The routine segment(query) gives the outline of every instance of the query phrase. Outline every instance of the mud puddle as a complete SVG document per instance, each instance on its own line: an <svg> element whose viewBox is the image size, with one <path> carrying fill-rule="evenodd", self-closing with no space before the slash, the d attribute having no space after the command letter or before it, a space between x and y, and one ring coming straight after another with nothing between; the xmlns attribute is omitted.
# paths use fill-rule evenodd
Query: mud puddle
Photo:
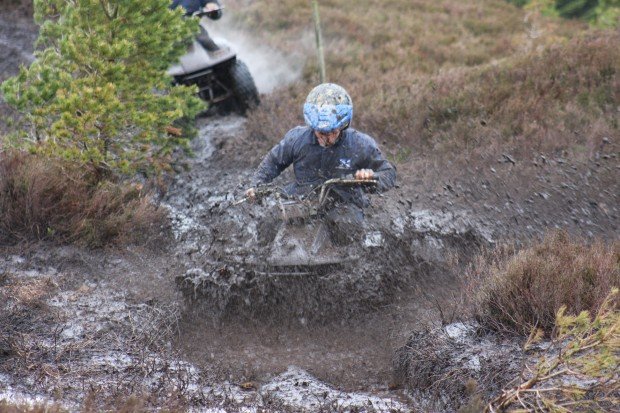
<svg viewBox="0 0 620 413"><path fill-rule="evenodd" d="M370 406L381 411L406 411L406 406L386 392L348 392L319 380L304 369L296 366L294 361L280 369L272 365L267 367L268 374L259 378L254 374L236 374L240 364L234 358L238 352L219 353L215 350L197 363L192 363L192 355L174 350L174 339L189 333L188 342L194 338L189 332L210 331L209 326L198 324L191 328L179 320L179 308L174 300L157 297L145 297L139 286L130 287L122 280L123 276L140 277L139 271L150 271L149 267L133 265L131 257L108 257L109 264L93 269L93 273L83 272L89 262L97 261L102 257L88 256L78 249L60 252L66 268L57 265L58 251L37 256L6 255L0 263L3 286L10 292L8 309L13 317L22 313L14 309L22 306L31 313L32 329L24 329L18 324L12 336L21 338L14 348L28 355L28 366L21 365L21 359L0 358L0 400L21 404L55 404L70 411L79 411L90 394L96 394L98 398L110 399L119 394L149 394L156 406L166 406L170 398L181 397L196 411L254 412L273 407L282 411L314 411L320 408L363 411ZM232 350L245 336L230 325L227 333L210 342ZM143 275L154 288L168 288L165 280L157 281L157 273ZM261 362L261 355L246 353L248 358L242 361L248 369ZM194 349L209 350L209 340L194 343ZM104 274L107 280L97 279L96 274Z"/></svg>
<svg viewBox="0 0 620 413"><path fill-rule="evenodd" d="M200 302L188 302L183 320L179 323L180 333L174 345L195 365L210 370L218 379L238 383L250 382L258 388L270 388L276 378L294 371L302 371L320 386L333 386L341 391L358 392L390 399L397 403L407 403L407 397L399 391L390 390L392 382L392 358L395 350L404 344L410 331L423 323L441 323L436 306L451 302L458 293L458 285L449 271L442 271L447 265L447 254L480 242L493 242L483 229L476 229L474 236L468 214L441 214L426 210L411 210L407 204L389 200L392 195L398 200L398 190L377 200L381 205L374 214L396 241L418 250L417 254L410 266L390 268L393 277L409 277L408 271L423 275L417 282L397 289L389 300L357 316L318 322L303 317L295 306L279 308L280 313L290 313L290 317L256 319L251 312L240 312L215 321L203 309ZM209 257L215 256L213 246L222 238L228 240L253 231L262 211L251 206L234 209L229 204L241 197L255 164L238 171L224 168L215 146L217 141L237 138L243 127L243 119L235 117L202 119L199 136L192 147L197 157L190 161L188 173L178 177L165 202L173 216L177 255L187 272L203 272ZM227 228L217 226L227 220L231 223ZM237 245L245 248L247 238Z"/></svg>

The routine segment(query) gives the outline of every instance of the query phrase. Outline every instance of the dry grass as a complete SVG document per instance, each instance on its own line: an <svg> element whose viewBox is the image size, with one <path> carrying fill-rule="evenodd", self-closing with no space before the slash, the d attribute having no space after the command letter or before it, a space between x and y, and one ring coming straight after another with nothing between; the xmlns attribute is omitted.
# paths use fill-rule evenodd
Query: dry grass
<svg viewBox="0 0 620 413"><path fill-rule="evenodd" d="M550 333L555 325L556 314L563 305L567 308L566 314L577 314L584 310L595 314L613 287L620 287L620 243L608 244L571 239L565 232L550 233L542 242L517 252L510 248L501 248L486 256L479 256L468 273L467 294L472 302L476 318L485 326L495 331L513 333L527 336L534 326Z"/></svg>
<svg viewBox="0 0 620 413"><path fill-rule="evenodd" d="M57 406L44 405L34 406L24 404L20 405L20 404L9 403L5 401L0 401L0 413L63 413L68 411Z"/></svg>
<svg viewBox="0 0 620 413"><path fill-rule="evenodd" d="M541 53L528 54L507 60L496 66L489 66L467 71L449 71L434 78L421 94L421 98L411 109L416 115L409 119L409 125L402 129L401 137L407 129L416 131L417 140L409 139L409 143L441 153L459 153L468 158L474 155L508 151L519 157L527 159L536 153L567 151L569 156L583 154L587 159L598 149L602 138L616 136L619 128L616 103L620 100L620 80L617 69L620 65L620 50L616 47L620 39L620 33L596 32L550 46Z"/></svg>
<svg viewBox="0 0 620 413"><path fill-rule="evenodd" d="M16 371L32 363L33 353L30 343L31 336L36 335L38 330L42 326L53 324L57 316L55 312L44 302L57 287L51 279L23 280L15 279L12 274L0 273L0 370Z"/></svg>
<svg viewBox="0 0 620 413"><path fill-rule="evenodd" d="M61 242L77 242L96 247L112 241L127 242L146 241L147 236L159 233L166 217L164 212L152 204L148 195L142 192L141 186L132 184L117 184L109 182L96 182L90 174L72 166L20 152L0 152L0 242L9 243L34 240L52 239Z"/></svg>
<svg viewBox="0 0 620 413"><path fill-rule="evenodd" d="M569 155L589 156L602 138L618 135L617 104L620 99L620 83L616 69L620 66L619 33L612 31L589 31L579 22L554 20L523 11L501 0L471 2L416 0L391 0L378 5L370 1L352 2L334 0L320 2L325 37L328 79L347 87L356 105L354 127L371 133L392 152L414 153L471 162L472 156L510 152L530 158L534 151L569 151ZM262 105L249 119L249 139L255 147L257 140L267 147L277 141L291 127L302 122L301 107L307 93L317 82L309 2L265 0L251 3L231 1L229 7L235 9L240 25L265 37L268 42L290 53L309 55L303 79L262 99Z"/></svg>

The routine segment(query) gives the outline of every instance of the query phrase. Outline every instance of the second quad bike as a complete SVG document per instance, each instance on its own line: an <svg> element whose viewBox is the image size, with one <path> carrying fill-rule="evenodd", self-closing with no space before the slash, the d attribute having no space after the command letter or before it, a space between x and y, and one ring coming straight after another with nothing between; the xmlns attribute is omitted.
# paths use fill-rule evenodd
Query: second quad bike
<svg viewBox="0 0 620 413"><path fill-rule="evenodd" d="M199 97L210 104L226 111L233 110L243 115L251 108L259 105L259 94L253 78L246 64L237 58L237 54L225 40L219 39L215 42L220 46L218 51L208 51L194 38L186 54L181 57L178 63L169 68L167 72L174 80L175 84L188 85L197 85ZM199 11L193 15L202 17L214 11ZM205 25L201 20L200 24Z"/></svg>

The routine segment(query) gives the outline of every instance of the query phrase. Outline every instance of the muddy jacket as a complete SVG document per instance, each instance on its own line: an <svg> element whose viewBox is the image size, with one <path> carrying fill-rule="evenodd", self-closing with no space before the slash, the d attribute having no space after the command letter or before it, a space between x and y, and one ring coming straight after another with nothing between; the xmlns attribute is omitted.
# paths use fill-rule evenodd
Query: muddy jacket
<svg viewBox="0 0 620 413"><path fill-rule="evenodd" d="M171 9L175 9L179 6L183 7L186 11L186 15L191 15L202 8L208 3L214 3L221 7L219 0L172 0L172 4L170 6ZM216 19L221 17L221 10L214 14L212 18Z"/></svg>
<svg viewBox="0 0 620 413"><path fill-rule="evenodd" d="M372 169L375 173L375 177L378 181L377 190L384 191L394 186L396 177L396 170L383 156L374 140L369 136L350 128L343 131L340 138L332 147L324 148L318 142L312 130L307 127L298 127L289 131L281 142L274 147L264 158L258 168L253 179L253 186L269 183L279 175L284 169L293 164L296 181L285 188L289 195L303 195L307 193L313 188L329 179L346 177L361 169ZM361 207L368 206L369 202L360 187L337 188L340 200L347 203L351 202Z"/></svg>

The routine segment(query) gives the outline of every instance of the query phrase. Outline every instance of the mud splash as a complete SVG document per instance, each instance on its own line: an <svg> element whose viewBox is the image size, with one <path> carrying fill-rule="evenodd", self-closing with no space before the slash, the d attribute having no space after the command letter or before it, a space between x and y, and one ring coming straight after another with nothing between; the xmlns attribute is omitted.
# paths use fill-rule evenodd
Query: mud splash
<svg viewBox="0 0 620 413"><path fill-rule="evenodd" d="M218 380L208 366L200 368L186 361L171 349L170 339L179 332L176 322L177 308L164 308L164 304L150 298L145 302L136 302L133 289L127 290L117 281L83 281L83 276L73 272L73 268L56 268L54 254L45 254L39 257L7 256L0 262L0 271L3 275L3 287L14 292L8 301L8 306L33 305L32 297L43 297L31 311L42 311L53 314L53 319L30 330L20 343L21 349L29 354L30 367L24 371L21 367L5 370L6 364L19 361L0 356L0 400L12 403L31 405L56 405L70 411L80 411L86 398L95 393L98 398L108 399L120 394L149 393L158 406L165 406L173 396L187 401L189 409L199 411L241 411L254 412L275 406L282 411L314 411L317 404L341 408L345 410L367 411L367 406L374 406L376 411L382 411L382 407L389 406L389 411L406 411L405 406L387 395L380 396L357 392L340 391L318 380L302 369L291 365L285 373L273 375L264 381L244 384L235 380ZM98 259L70 248L61 252L64 263ZM126 268L127 262L120 262L111 265Z"/></svg>
<svg viewBox="0 0 620 413"><path fill-rule="evenodd" d="M292 83L301 77L303 67L305 62L301 56L288 56L258 41L256 37L237 27L231 17L225 12L223 18L216 22L206 19L207 27L217 44L229 44L237 53L239 58L247 64L254 79L260 93L271 93L275 88L283 87Z"/></svg>
<svg viewBox="0 0 620 413"><path fill-rule="evenodd" d="M392 375L391 364L392 352L406 341L406 334L421 323L439 321L435 305L452 300L458 292L458 285L451 273L453 255L470 255L479 245L493 243L488 230L478 226L467 212L434 213L424 209L416 209L404 198L398 189L373 200L375 207L368 211L368 234L380 234L381 242L369 242L367 255L357 266L340 268L326 275L302 278L271 277L259 278L244 263L255 262L260 252L256 244L256 232L269 204L231 207L232 201L240 198L252 172L252 164L233 169L211 149L223 140L236 139L242 132L243 120L234 118L212 118L201 126L201 135L194 148L197 158L189 161L190 172L179 177L165 201L173 215L180 216L175 222L176 254L183 267L179 275L186 288L186 312L180 326L181 334L176 344L196 366L215 364L223 377L236 377L238 382L255 381L268 388L275 372L290 372L291 365L318 378L322 387L333 382L334 389L359 390L375 395L388 394L388 398L404 405L408 403L401 393L387 391ZM203 280L215 289L208 291L201 289ZM221 314L213 321L213 314Z"/></svg>
<svg viewBox="0 0 620 413"><path fill-rule="evenodd" d="M490 231L476 227L467 213L433 213L427 210L416 210L406 202L395 202L400 196L398 189L374 200L374 206L366 212L366 243L359 255L359 260L326 267L318 274L294 275L275 273L266 266L269 245L262 245L259 238L262 222L270 222L268 217L277 213L277 203L271 202L234 206L233 201L240 198L252 172L250 168L230 171L213 156L215 140L237 139L243 128L242 118L211 118L200 125L201 131L193 147L196 157L189 161L189 172L178 177L165 201L170 211L177 240L176 251L186 270L177 276L177 283L189 301L188 306L196 311L221 317L231 315L275 321L283 315L303 323L316 320L345 319L389 304L397 293L431 278L447 280L450 276L449 257L469 253L478 246L491 243Z"/></svg>

